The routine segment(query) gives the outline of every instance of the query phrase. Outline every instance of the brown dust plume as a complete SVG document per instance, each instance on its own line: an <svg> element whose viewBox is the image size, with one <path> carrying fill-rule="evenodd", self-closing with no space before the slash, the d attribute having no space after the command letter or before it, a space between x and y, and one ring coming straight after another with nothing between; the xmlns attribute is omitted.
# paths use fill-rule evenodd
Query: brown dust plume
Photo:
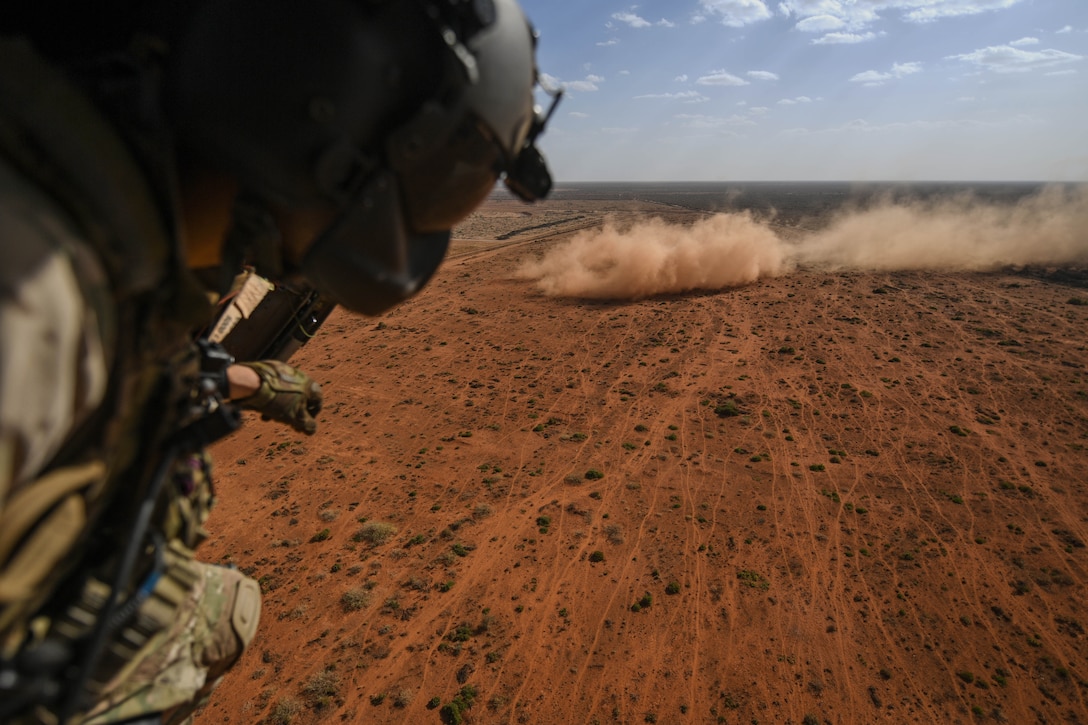
<svg viewBox="0 0 1088 725"><path fill-rule="evenodd" d="M670 224L655 217L622 229L609 221L601 229L582 232L539 258L526 260L517 272L520 278L533 279L546 295L606 299L638 299L660 294L735 287L802 268L821 270L936 270L985 271L1012 265L1063 265L1088 263L1088 187L1071 188L1049 187L1016 203L994 204L966 194L937 200L897 201L885 199L869 206L837 212L825 228L790 241L783 240L768 223L753 218L749 212L716 214L689 226Z"/></svg>

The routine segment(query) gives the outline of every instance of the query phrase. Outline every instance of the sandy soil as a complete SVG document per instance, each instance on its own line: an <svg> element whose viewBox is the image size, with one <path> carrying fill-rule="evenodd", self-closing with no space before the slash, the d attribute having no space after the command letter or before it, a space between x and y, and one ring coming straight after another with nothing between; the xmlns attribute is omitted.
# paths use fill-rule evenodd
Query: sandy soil
<svg viewBox="0 0 1088 725"><path fill-rule="evenodd" d="M267 595L259 637L198 719L198 723L441 722L443 709L468 684L477 694L462 716L474 723L937 723L986 721L1069 723L1088 721L1085 560L1088 459L1088 309L1085 290L1012 274L799 273L734 290L619 303L548 299L512 275L521 260L579 229L600 223L602 213L690 215L694 212L640 203L591 201L524 207L493 200L461 229L450 259L424 293L378 321L336 313L294 361L324 385L327 403L317 436L307 439L256 419L217 448L219 504L202 557L234 564L260 579Z"/></svg>

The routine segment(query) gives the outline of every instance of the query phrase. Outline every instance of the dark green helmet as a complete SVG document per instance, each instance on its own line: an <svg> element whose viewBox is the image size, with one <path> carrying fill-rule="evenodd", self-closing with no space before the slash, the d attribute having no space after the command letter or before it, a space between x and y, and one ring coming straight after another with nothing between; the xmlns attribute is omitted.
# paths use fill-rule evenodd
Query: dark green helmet
<svg viewBox="0 0 1088 725"><path fill-rule="evenodd" d="M548 194L552 180L534 142L546 122L532 102L537 78L534 33L515 0L219 0L203 3L177 39L167 71L167 104L182 146L236 178L247 199L256 199L278 215L321 220L299 270L314 287L350 309L374 315L413 295L426 283L444 257L451 228L481 203L499 177L520 197L531 201Z"/></svg>

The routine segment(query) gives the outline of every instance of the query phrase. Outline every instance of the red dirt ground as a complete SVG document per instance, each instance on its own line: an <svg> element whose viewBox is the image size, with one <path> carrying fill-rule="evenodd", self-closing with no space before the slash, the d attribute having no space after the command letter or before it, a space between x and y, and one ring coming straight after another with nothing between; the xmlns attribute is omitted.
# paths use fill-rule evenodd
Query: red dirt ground
<svg viewBox="0 0 1088 725"><path fill-rule="evenodd" d="M799 273L738 289L621 303L597 303L547 298L512 274L521 260L581 227L599 224L602 212L686 214L635 202L550 202L531 209L493 200L460 230L450 258L423 294L377 321L337 312L293 361L323 384L327 404L313 439L254 420L216 449L220 500L202 558L235 564L260 579L267 595L258 639L197 719L199 723L435 722L465 684L477 691L466 723L1088 722L1085 483L1088 478L1088 308L1083 290L1005 273ZM377 545L362 537L365 522L392 524L396 532ZM502 231L551 223L505 242L490 242Z"/></svg>

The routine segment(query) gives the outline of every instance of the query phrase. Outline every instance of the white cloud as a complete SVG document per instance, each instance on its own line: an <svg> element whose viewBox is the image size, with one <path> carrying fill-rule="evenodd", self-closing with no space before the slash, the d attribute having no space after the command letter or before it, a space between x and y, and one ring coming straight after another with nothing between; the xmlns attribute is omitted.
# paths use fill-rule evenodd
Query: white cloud
<svg viewBox="0 0 1088 725"><path fill-rule="evenodd" d="M702 85L733 86L740 86L749 85L749 82L742 79L722 69L720 70L713 70L708 74L697 79L696 83Z"/></svg>
<svg viewBox="0 0 1088 725"><path fill-rule="evenodd" d="M1038 45L1040 41L1034 37L1025 37L1011 42L1008 44L1015 47L1019 47L1031 45Z"/></svg>
<svg viewBox="0 0 1088 725"><path fill-rule="evenodd" d="M764 115L769 112L770 108L759 106L761 107L753 107L748 109L748 113L754 116Z"/></svg>
<svg viewBox="0 0 1088 725"><path fill-rule="evenodd" d="M856 35L881 19L882 15L894 14L907 22L926 23L949 17L967 16L1006 9L1026 0L867 0L863 2L855 0L780 0L779 11L785 16L798 19L796 29L806 32L822 32L845 29Z"/></svg>
<svg viewBox="0 0 1088 725"><path fill-rule="evenodd" d="M904 13L903 18L909 21L921 23L933 21L942 18L981 14L985 12L1009 8L1023 0L890 0L897 7L916 6Z"/></svg>
<svg viewBox="0 0 1088 725"><path fill-rule="evenodd" d="M588 118L589 114L582 112L577 111L573 111L568 113L569 117L580 119Z"/></svg>
<svg viewBox="0 0 1088 725"><path fill-rule="evenodd" d="M845 21L840 18L830 15L816 15L804 19L796 24L796 29L803 32L824 33L841 29L846 25Z"/></svg>
<svg viewBox="0 0 1088 725"><path fill-rule="evenodd" d="M655 99L682 100L689 103L699 103L709 101L709 98L696 91L686 91L671 93L645 94L634 96L635 99Z"/></svg>
<svg viewBox="0 0 1088 725"><path fill-rule="evenodd" d="M783 0L778 8L785 16L800 18L796 27L807 32L821 32L846 27L853 29L862 28L878 19L877 11L889 3L889 0L871 0L865 3L847 2L840 0Z"/></svg>
<svg viewBox="0 0 1088 725"><path fill-rule="evenodd" d="M676 114L675 118L681 121L684 127L693 129L712 130L723 129L728 127L749 126L756 126L755 122L748 117L737 115L726 117L721 117L696 114Z"/></svg>
<svg viewBox="0 0 1088 725"><path fill-rule="evenodd" d="M922 71L922 64L918 62L909 62L907 63L894 63L889 72L883 72L870 70L856 74L848 80L852 82L860 83L867 86L877 86L882 85L889 80L901 78Z"/></svg>
<svg viewBox="0 0 1088 725"><path fill-rule="evenodd" d="M1060 34L1065 34L1072 33L1074 30L1071 25L1065 25L1055 33Z"/></svg>
<svg viewBox="0 0 1088 725"><path fill-rule="evenodd" d="M773 72L765 71L749 71L746 75L751 78L758 80L763 80L774 81L779 80L779 76Z"/></svg>
<svg viewBox="0 0 1088 725"><path fill-rule="evenodd" d="M597 42L596 45L600 47L607 47L616 45L620 43L620 40L616 38L611 38L610 40Z"/></svg>
<svg viewBox="0 0 1088 725"><path fill-rule="evenodd" d="M846 44L855 44L870 41L885 33L875 33L870 31L861 34L855 33L842 33L836 32L827 34L811 41L812 44L821 45Z"/></svg>
<svg viewBox="0 0 1088 725"><path fill-rule="evenodd" d="M556 77L546 73L541 73L540 78L542 85L547 88L563 88L570 91L583 92L588 92L600 90L598 84L606 80L602 76L591 74L587 75L584 80L565 82Z"/></svg>
<svg viewBox="0 0 1088 725"><path fill-rule="evenodd" d="M1077 75L1078 71L1074 69L1064 69L1066 70L1053 71L1045 73L1044 75L1049 76L1056 76Z"/></svg>
<svg viewBox="0 0 1088 725"><path fill-rule="evenodd" d="M573 81L564 84L565 88L570 91L581 92L590 92L599 90L599 86L595 83L591 81Z"/></svg>
<svg viewBox="0 0 1088 725"><path fill-rule="evenodd" d="M764 0L699 0L699 4L702 11L693 18L693 22L700 22L708 16L717 17L724 26L739 27L771 18L772 14Z"/></svg>
<svg viewBox="0 0 1088 725"><path fill-rule="evenodd" d="M619 75L626 76L628 76L632 73L628 70L624 69L619 71Z"/></svg>
<svg viewBox="0 0 1088 725"><path fill-rule="evenodd" d="M782 99L777 102L780 105L794 105L813 102L811 98L806 96L798 96L794 98L788 98Z"/></svg>
<svg viewBox="0 0 1088 725"><path fill-rule="evenodd" d="M865 85L881 85L883 82L892 78L891 73L884 73L872 70L863 72L853 75L849 80L853 82L861 83Z"/></svg>
<svg viewBox="0 0 1088 725"><path fill-rule="evenodd" d="M688 74L682 74L675 77L674 81L678 82L682 82L681 83L687 82L688 78Z"/></svg>
<svg viewBox="0 0 1088 725"><path fill-rule="evenodd" d="M612 14L612 18L618 21L625 23L631 27L636 28L641 28L650 27L651 23L634 13L628 12L618 12Z"/></svg>
<svg viewBox="0 0 1088 725"><path fill-rule="evenodd" d="M1052 49L1037 51L1022 50L1008 45L1003 46L993 46L977 50L971 53L947 56L947 60L959 60L973 64L983 69L999 73L1026 72L1041 68L1050 68L1061 65L1065 65L1083 60L1083 56Z"/></svg>
<svg viewBox="0 0 1088 725"><path fill-rule="evenodd" d="M663 18L656 22L657 26L669 28L674 28L676 23Z"/></svg>

